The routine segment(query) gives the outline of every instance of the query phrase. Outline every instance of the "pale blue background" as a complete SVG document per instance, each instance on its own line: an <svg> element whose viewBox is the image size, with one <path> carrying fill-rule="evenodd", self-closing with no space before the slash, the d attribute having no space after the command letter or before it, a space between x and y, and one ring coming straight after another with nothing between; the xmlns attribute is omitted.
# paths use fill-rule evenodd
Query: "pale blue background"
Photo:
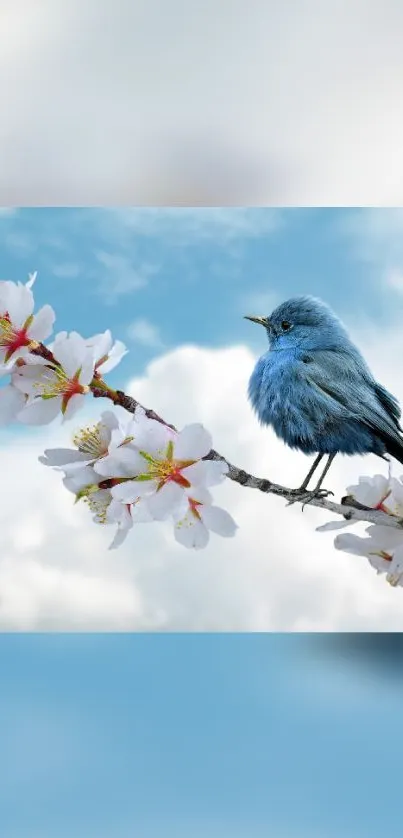
<svg viewBox="0 0 403 838"><path fill-rule="evenodd" d="M387 662L396 673L402 666L402 644L384 636L375 647L370 637L356 641L352 637L257 636L38 636L1 637L0 748L1 779L0 788L1 834L8 838L182 838L340 838L398 838L401 834L401 679L392 677Z"/></svg>

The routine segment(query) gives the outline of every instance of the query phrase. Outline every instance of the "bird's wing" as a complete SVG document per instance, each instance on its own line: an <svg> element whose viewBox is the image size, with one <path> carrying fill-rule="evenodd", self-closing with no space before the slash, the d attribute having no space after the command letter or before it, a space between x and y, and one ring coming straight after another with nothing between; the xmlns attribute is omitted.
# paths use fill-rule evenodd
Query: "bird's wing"
<svg viewBox="0 0 403 838"><path fill-rule="evenodd" d="M374 388L379 400L385 409L392 417L399 431L402 431L399 421L401 417L401 408L396 398L385 389L382 385L375 383Z"/></svg>
<svg viewBox="0 0 403 838"><path fill-rule="evenodd" d="M336 413L342 418L353 418L370 428L387 443L391 440L402 446L402 439L399 433L400 408L394 397L373 379L367 368L361 366L355 356L344 352L328 350L322 350L304 354L302 360L306 380L322 397L324 408Z"/></svg>

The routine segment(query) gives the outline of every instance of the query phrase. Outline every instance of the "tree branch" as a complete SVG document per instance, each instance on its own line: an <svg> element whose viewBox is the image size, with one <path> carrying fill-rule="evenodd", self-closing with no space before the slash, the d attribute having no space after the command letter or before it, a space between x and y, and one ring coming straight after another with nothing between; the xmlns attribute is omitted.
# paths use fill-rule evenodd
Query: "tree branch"
<svg viewBox="0 0 403 838"><path fill-rule="evenodd" d="M357 502L352 496L345 496L339 504L321 497L311 499L309 505L324 509L334 514L339 515L350 521L361 521L393 528L403 528L403 519L388 514L380 510L366 507ZM267 479L254 476L232 464L223 456L213 449L203 459L226 462L229 469L227 477L242 486L255 489L265 493L269 493L297 502L304 502L293 495L293 490L275 483ZM97 387L95 380L91 386L91 390L95 398L109 398L114 404L122 407L133 415L138 407L143 411L147 417L153 419L176 431L175 426L169 424L151 409L145 408L135 399L121 391L115 391L109 388L102 381L102 387Z"/></svg>

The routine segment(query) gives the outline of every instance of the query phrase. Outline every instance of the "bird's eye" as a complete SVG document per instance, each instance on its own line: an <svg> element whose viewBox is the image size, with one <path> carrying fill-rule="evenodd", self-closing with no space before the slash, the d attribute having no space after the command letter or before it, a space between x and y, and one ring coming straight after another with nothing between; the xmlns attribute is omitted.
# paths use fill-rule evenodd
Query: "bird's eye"
<svg viewBox="0 0 403 838"><path fill-rule="evenodd" d="M291 324L289 321L283 320L281 323L281 327L283 331L287 331L291 329Z"/></svg>

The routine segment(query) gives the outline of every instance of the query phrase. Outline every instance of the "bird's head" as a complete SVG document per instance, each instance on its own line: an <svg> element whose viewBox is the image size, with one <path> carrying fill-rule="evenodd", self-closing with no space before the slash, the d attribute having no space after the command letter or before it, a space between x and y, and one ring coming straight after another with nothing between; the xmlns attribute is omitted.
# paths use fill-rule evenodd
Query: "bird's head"
<svg viewBox="0 0 403 838"><path fill-rule="evenodd" d="M276 308L269 317L245 316L250 320L261 325L266 329L270 345L273 350L287 349L299 346L305 349L315 349L336 347L341 340L348 338L347 334L342 324L327 305L320 300L312 297L298 297L286 301Z"/></svg>

